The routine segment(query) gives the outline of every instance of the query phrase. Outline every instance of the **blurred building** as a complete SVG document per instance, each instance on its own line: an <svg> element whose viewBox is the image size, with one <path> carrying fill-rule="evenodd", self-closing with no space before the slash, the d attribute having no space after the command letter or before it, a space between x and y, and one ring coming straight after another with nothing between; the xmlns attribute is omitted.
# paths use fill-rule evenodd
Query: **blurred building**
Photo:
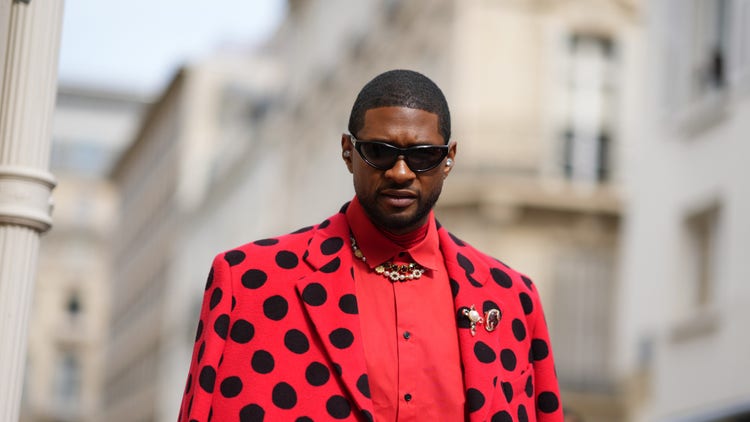
<svg viewBox="0 0 750 422"><path fill-rule="evenodd" d="M27 361L21 421L95 421L103 383L103 348L109 327L107 323L111 278L109 266L112 229L116 208L116 193L106 176L113 160L133 136L145 104L145 99L123 93L68 86L58 88L57 100L53 117L51 170L59 180L54 195L55 228L46 234L40 248L39 269L29 328Z"/></svg>
<svg viewBox="0 0 750 422"><path fill-rule="evenodd" d="M550 324L564 402L588 422L671 420L687 415L702 420L742 405L745 344L728 323L740 327L742 287L741 211L748 194L741 195L741 174L724 163L739 163L739 135L747 110L741 92L747 92L743 68L749 56L742 40L748 6L739 0L662 1L614 0L363 1L331 0L327 1L289 1L287 18L264 52L233 67L220 59L184 69L149 113L135 141L119 161L112 176L122 195L115 259L114 290L104 420L174 421L185 381L205 279L213 254L251 240L280 234L321 221L354 195L350 177L340 159L340 142L356 92L373 76L390 68L411 68L431 76L444 90L451 106L458 157L438 207L438 217L452 232L531 276L540 290ZM720 266L734 277L720 285L724 299L738 312L707 319L708 342L669 342L664 308L691 297L682 286L668 284L702 272L690 258L663 255L684 246L712 266L715 222L731 222L739 233L725 254L736 266ZM708 377L710 392L698 400L687 386L692 370L711 371L713 349L739 351L732 361L735 379L716 371ZM685 105L717 86L722 112L712 118L715 102L704 105L706 116ZM682 160L691 156L721 158L699 164L724 176L681 178L698 164ZM738 56L704 55L718 38ZM713 290L695 286L695 295L718 298ZM674 235L676 221L690 240L687 244ZM684 316L695 307L688 301L678 305ZM730 26L732 37L716 31ZM705 203L684 200L707 197Z"/></svg>
<svg viewBox="0 0 750 422"><path fill-rule="evenodd" d="M642 373L642 408L635 414L643 421L749 421L750 415L750 343L746 325L750 318L750 265L748 261L750 246L750 168L745 164L750 152L750 2L730 0L677 1L659 0L649 2L649 51L645 67L648 77L643 114L643 132L629 140L633 152L627 161L627 223L623 234L622 283L618 292L618 348L621 352L618 373Z"/></svg>
<svg viewBox="0 0 750 422"><path fill-rule="evenodd" d="M98 420L115 421L134 421L175 420L178 406L173 397L179 395L185 380L172 382L172 367L186 359L171 344L173 337L184 338L194 335L194 328L183 322L176 324L172 319L182 305L181 298L200 290L192 281L203 278L203 273L185 281L175 277L175 263L179 261L185 247L180 239L181 233L192 224L191 215L207 203L208 187L233 176L226 170L253 155L255 122L264 117L281 82L273 62L235 55L213 57L205 63L185 68L176 75L164 94L149 110L132 144L120 157L110 175L120 194L119 221L115 231L110 328L106 350L107 367L104 374L103 407Z"/></svg>

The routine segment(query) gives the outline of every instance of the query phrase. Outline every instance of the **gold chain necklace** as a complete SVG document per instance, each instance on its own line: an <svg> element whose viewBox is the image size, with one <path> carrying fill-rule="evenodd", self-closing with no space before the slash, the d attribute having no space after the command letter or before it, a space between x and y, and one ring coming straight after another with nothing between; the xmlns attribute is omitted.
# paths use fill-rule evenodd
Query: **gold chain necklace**
<svg viewBox="0 0 750 422"><path fill-rule="evenodd" d="M375 267L374 271L379 274L393 281L404 281L418 279L422 276L425 269L415 262L407 264L395 264L389 261ZM350 236L354 256L366 264L367 260L363 253L358 247L354 237Z"/></svg>

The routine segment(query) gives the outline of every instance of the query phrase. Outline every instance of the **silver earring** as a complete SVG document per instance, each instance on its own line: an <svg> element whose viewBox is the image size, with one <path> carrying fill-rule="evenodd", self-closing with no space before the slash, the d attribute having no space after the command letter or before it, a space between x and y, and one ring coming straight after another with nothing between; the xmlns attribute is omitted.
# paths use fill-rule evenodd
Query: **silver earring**
<svg viewBox="0 0 750 422"><path fill-rule="evenodd" d="M446 161L446 166L450 167L451 166L453 165L453 160L450 158L449 157Z"/></svg>
<svg viewBox="0 0 750 422"><path fill-rule="evenodd" d="M343 154L342 152L344 158L349 158L351 156L351 152L349 150L345 150L344 152L343 150Z"/></svg>

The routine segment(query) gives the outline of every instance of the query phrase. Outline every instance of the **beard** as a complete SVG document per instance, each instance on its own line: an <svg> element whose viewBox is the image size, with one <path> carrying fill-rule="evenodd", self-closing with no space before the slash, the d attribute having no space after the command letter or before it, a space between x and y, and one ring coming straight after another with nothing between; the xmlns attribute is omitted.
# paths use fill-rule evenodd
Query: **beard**
<svg viewBox="0 0 750 422"><path fill-rule="evenodd" d="M364 210L375 226L395 234L400 234L407 233L422 226L441 194L442 186L438 186L430 192L427 197L417 196L416 209L412 210L406 209L399 212L388 212L377 205L377 196L361 195L357 193L358 198Z"/></svg>

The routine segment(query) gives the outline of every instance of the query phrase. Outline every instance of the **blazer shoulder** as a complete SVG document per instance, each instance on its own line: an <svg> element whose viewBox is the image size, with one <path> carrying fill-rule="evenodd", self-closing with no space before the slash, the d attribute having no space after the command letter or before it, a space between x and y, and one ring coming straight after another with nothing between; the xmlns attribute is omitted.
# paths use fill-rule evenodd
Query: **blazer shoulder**
<svg viewBox="0 0 750 422"><path fill-rule="evenodd" d="M530 277L507 264L503 261L477 249L477 248L453 234L443 227L439 229L442 234L443 243L449 245L443 249L447 253L451 253L456 255L456 257L446 257L446 259L457 259L459 254L470 259L471 261L482 262L489 270L491 275L499 284L503 284L503 280L506 276L513 280L521 280L524 287L536 295L536 289L533 282ZM516 289L522 287L517 283L508 283Z"/></svg>
<svg viewBox="0 0 750 422"><path fill-rule="evenodd" d="M308 247L313 238L321 232L328 230L333 226L337 227L341 226L342 220L345 224L345 216L340 212L332 216L317 224L303 227L292 232L278 236L260 239L220 252L217 256L222 256L231 266L233 262L242 261L247 256L263 256L271 252L277 253L281 251L287 251L298 254L302 254Z"/></svg>

